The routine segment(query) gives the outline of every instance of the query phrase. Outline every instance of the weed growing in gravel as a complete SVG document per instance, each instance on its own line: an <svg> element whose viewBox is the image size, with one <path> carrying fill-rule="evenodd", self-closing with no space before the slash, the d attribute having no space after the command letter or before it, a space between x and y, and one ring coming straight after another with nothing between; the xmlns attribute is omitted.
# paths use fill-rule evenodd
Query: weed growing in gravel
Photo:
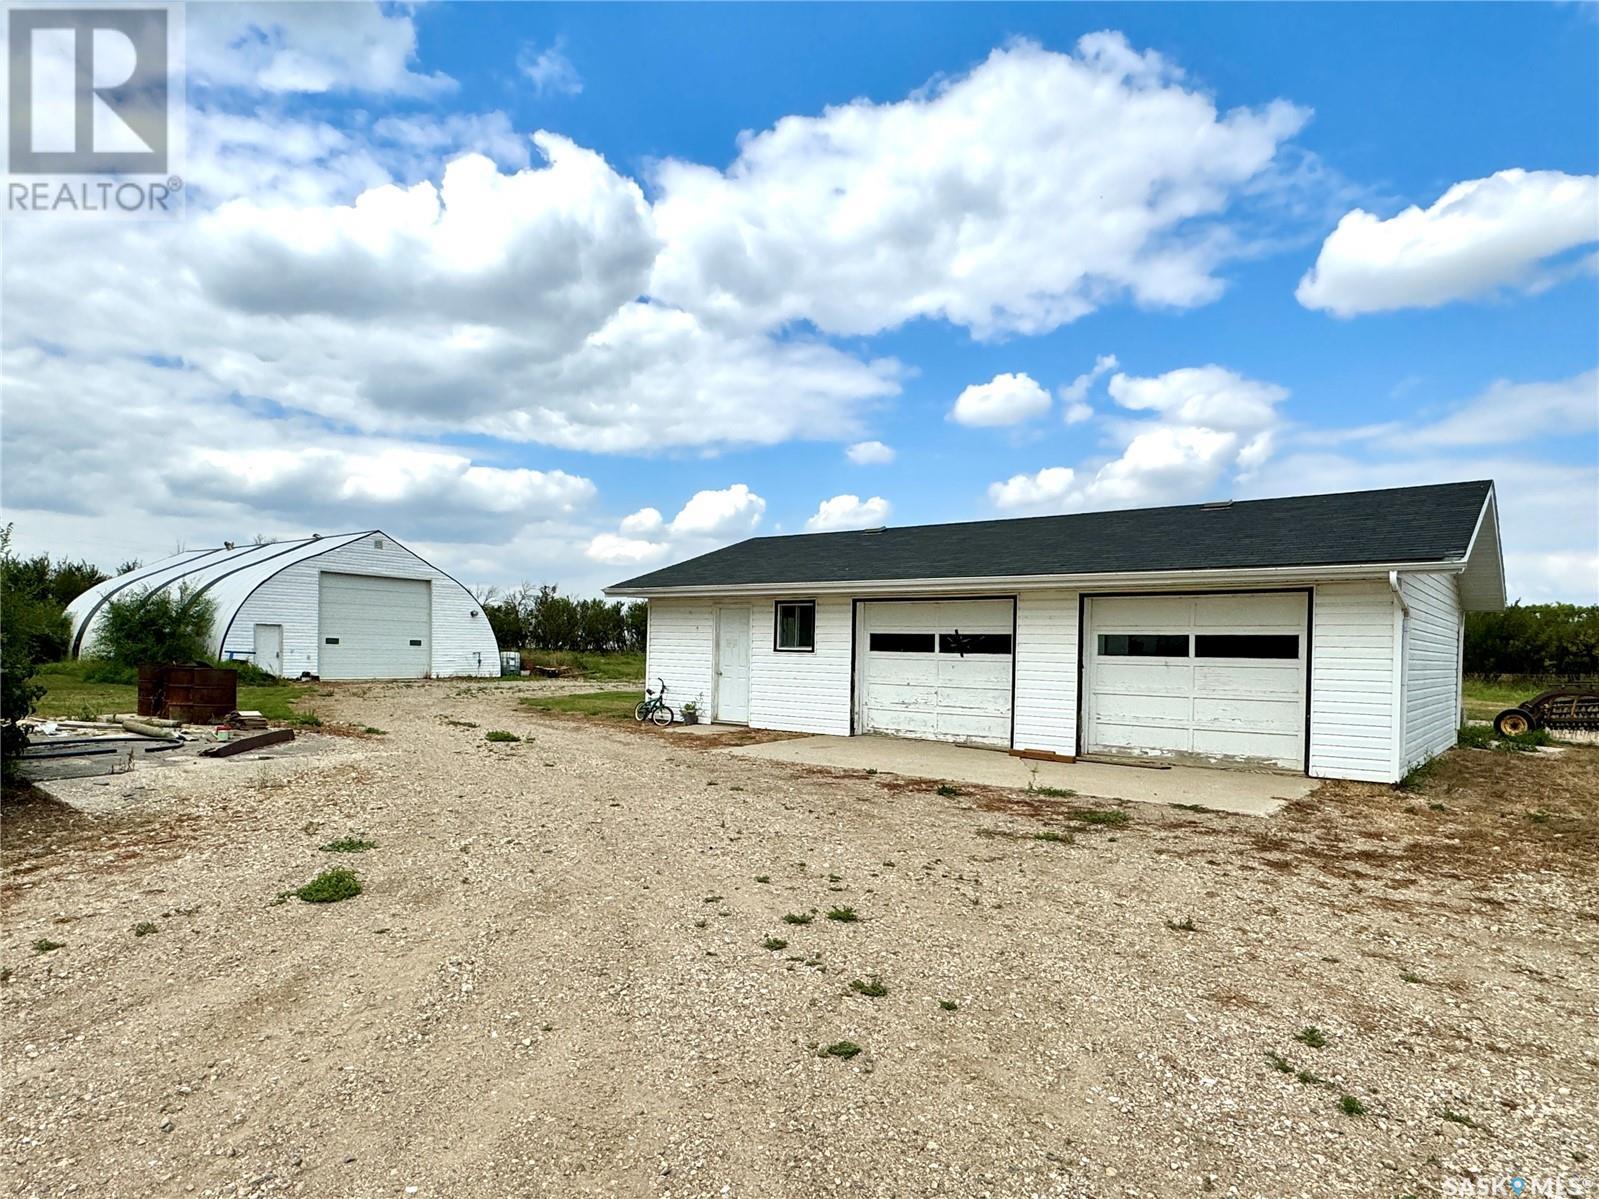
<svg viewBox="0 0 1599 1199"><path fill-rule="evenodd" d="M362 732L367 735L378 736L387 736L386 730L372 726L364 726Z"/></svg>
<svg viewBox="0 0 1599 1199"><path fill-rule="evenodd" d="M1327 1043L1325 1035L1317 1026L1306 1026L1295 1035L1295 1039L1309 1047L1318 1049L1324 1047Z"/></svg>
<svg viewBox="0 0 1599 1199"><path fill-rule="evenodd" d="M782 918L783 922L792 925L808 925L813 919L812 915L808 913L787 913Z"/></svg>
<svg viewBox="0 0 1599 1199"><path fill-rule="evenodd" d="M1448 1109L1443 1109L1440 1114L1442 1119L1474 1129L1480 1129L1480 1125L1470 1117Z"/></svg>
<svg viewBox="0 0 1599 1199"><path fill-rule="evenodd" d="M754 876L754 881L759 884L769 884L771 880L769 875L760 875Z"/></svg>
<svg viewBox="0 0 1599 1199"><path fill-rule="evenodd" d="M13 974L12 968L8 966L4 967L0 967L0 983L9 982Z"/></svg>
<svg viewBox="0 0 1599 1199"><path fill-rule="evenodd" d="M1273 1070L1285 1074L1290 1074L1294 1072L1291 1064L1281 1055L1271 1050L1265 1056L1266 1060Z"/></svg>
<svg viewBox="0 0 1599 1199"><path fill-rule="evenodd" d="M1169 806L1181 810L1199 813L1205 813L1212 810L1203 805L1192 803L1174 803Z"/></svg>
<svg viewBox="0 0 1599 1199"><path fill-rule="evenodd" d="M850 906L842 906L829 909L826 915L829 920L845 923L852 923L857 922L859 918L855 909Z"/></svg>
<svg viewBox="0 0 1599 1199"><path fill-rule="evenodd" d="M1436 812L1445 812L1449 809L1443 803L1434 801L1429 803L1428 806L1429 810Z"/></svg>
<svg viewBox="0 0 1599 1199"><path fill-rule="evenodd" d="M1546 824L1549 819L1549 812L1540 809L1536 811L1528 812L1527 819L1531 822L1537 824Z"/></svg>
<svg viewBox="0 0 1599 1199"><path fill-rule="evenodd" d="M522 741L521 737L509 731L496 729L488 731L485 735L485 741L493 743L513 743Z"/></svg>
<svg viewBox="0 0 1599 1199"><path fill-rule="evenodd" d="M1068 817L1085 824L1112 827L1118 827L1128 824L1131 818L1125 811L1117 810L1088 808L1071 810L1066 813Z"/></svg>
<svg viewBox="0 0 1599 1199"><path fill-rule="evenodd" d="M762 947L770 951L780 951L788 947L789 942L784 939L776 937L767 937L762 943Z"/></svg>
<svg viewBox="0 0 1599 1199"><path fill-rule="evenodd" d="M708 920L704 919L695 920L695 927L702 930L708 926Z"/></svg>
<svg viewBox="0 0 1599 1199"><path fill-rule="evenodd" d="M55 950L64 947L65 943L56 941L41 937L33 942L32 947L36 953L41 954L54 951Z"/></svg>
<svg viewBox="0 0 1599 1199"><path fill-rule="evenodd" d="M1407 983L1421 983L1425 981L1422 976L1415 972L1410 970L1406 970L1401 972L1400 976L1401 980Z"/></svg>
<svg viewBox="0 0 1599 1199"><path fill-rule="evenodd" d="M1347 1116L1356 1117L1365 1115L1367 1111L1366 1107L1354 1096L1345 1094L1340 1097L1338 1105L1340 1110Z"/></svg>
<svg viewBox="0 0 1599 1199"><path fill-rule="evenodd" d="M321 851L331 853L360 853L376 847L376 842L353 836L347 836L328 842L320 846Z"/></svg>
<svg viewBox="0 0 1599 1199"><path fill-rule="evenodd" d="M709 904L718 903L722 901L724 897L719 894L712 894L703 898L702 903Z"/></svg>
<svg viewBox="0 0 1599 1199"><path fill-rule="evenodd" d="M1458 729L1457 745L1462 748L1485 749L1491 747L1497 736L1491 725L1483 724L1465 724Z"/></svg>
<svg viewBox="0 0 1599 1199"><path fill-rule="evenodd" d="M1303 1069L1297 1072L1296 1077L1299 1082L1306 1085L1321 1085L1325 1080L1308 1069Z"/></svg>
<svg viewBox="0 0 1599 1199"><path fill-rule="evenodd" d="M836 1057L846 1060L850 1059L862 1052L861 1047L852 1042L845 1040L828 1045L821 1051L822 1055Z"/></svg>
<svg viewBox="0 0 1599 1199"><path fill-rule="evenodd" d="M943 797L954 797L958 796L962 793L959 787L946 783L942 783L936 789L936 794Z"/></svg>
<svg viewBox="0 0 1599 1199"><path fill-rule="evenodd" d="M1521 734L1504 737L1496 748L1510 752L1532 752L1540 747L1552 744L1552 738L1546 729L1538 728Z"/></svg>
<svg viewBox="0 0 1599 1199"><path fill-rule="evenodd" d="M873 975L865 980L858 979L850 981L849 990L866 997L875 998L886 996L888 989L879 976Z"/></svg>
<svg viewBox="0 0 1599 1199"><path fill-rule="evenodd" d="M1038 786L1030 783L1027 790L1031 794L1052 798L1074 798L1078 793L1071 789L1048 786Z"/></svg>
<svg viewBox="0 0 1599 1199"><path fill-rule="evenodd" d="M1421 790L1436 771L1437 763L1436 759L1420 765L1410 770L1396 785L1398 790L1406 792L1415 792Z"/></svg>
<svg viewBox="0 0 1599 1199"><path fill-rule="evenodd" d="M1046 830L1035 834L1032 838L1036 841L1066 844L1075 844L1075 839L1071 832L1061 832L1053 830Z"/></svg>
<svg viewBox="0 0 1599 1199"><path fill-rule="evenodd" d="M1194 932L1198 931L1197 926L1191 916L1179 921L1168 919L1165 926L1172 931Z"/></svg>
<svg viewBox="0 0 1599 1199"><path fill-rule="evenodd" d="M304 727L316 728L323 726L323 720L313 711L302 713L296 713L291 718L293 722Z"/></svg>
<svg viewBox="0 0 1599 1199"><path fill-rule="evenodd" d="M158 932L158 927L154 922L148 921L141 921L132 926L132 932L135 937L143 937Z"/></svg>
<svg viewBox="0 0 1599 1199"><path fill-rule="evenodd" d="M939 1000L938 1005L942 1010L949 1011L957 1011L959 1006L956 1000Z"/></svg>
<svg viewBox="0 0 1599 1199"><path fill-rule="evenodd" d="M362 892L362 887L354 871L346 867L339 867L324 871L308 883L297 889L294 893L302 902L318 904L338 902L356 897Z"/></svg>
<svg viewBox="0 0 1599 1199"><path fill-rule="evenodd" d="M475 729L481 726L478 723L449 717L443 717L443 723L451 726L470 729Z"/></svg>

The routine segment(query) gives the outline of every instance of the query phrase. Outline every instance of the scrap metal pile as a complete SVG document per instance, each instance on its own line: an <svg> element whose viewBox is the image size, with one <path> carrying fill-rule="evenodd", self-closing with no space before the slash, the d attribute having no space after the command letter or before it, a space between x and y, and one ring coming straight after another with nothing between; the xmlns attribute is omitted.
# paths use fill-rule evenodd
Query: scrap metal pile
<svg viewBox="0 0 1599 1199"><path fill-rule="evenodd" d="M216 724L196 725L156 717L116 714L88 720L31 719L20 722L28 741L17 757L17 772L24 778L35 781L125 773L133 769L136 760L162 754L226 757L295 739L292 729L268 730L261 713L233 711Z"/></svg>
<svg viewBox="0 0 1599 1199"><path fill-rule="evenodd" d="M1547 690L1516 706L1499 713L1494 722L1495 731L1502 736L1516 736L1541 728L1552 732L1571 731L1599 731L1599 690L1591 687L1563 687Z"/></svg>

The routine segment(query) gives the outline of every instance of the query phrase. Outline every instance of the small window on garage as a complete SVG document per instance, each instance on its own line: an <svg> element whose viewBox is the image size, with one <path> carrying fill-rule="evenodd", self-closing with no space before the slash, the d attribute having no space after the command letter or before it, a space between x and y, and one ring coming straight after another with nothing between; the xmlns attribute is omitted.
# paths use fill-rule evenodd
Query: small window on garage
<svg viewBox="0 0 1599 1199"><path fill-rule="evenodd" d="M814 650L815 636L815 601L781 601L776 604L776 626L775 649L779 651L796 652L809 652Z"/></svg>
<svg viewBox="0 0 1599 1199"><path fill-rule="evenodd" d="M1252 634L1228 634L1224 635L1196 635L1195 657L1207 658L1297 659L1299 655L1299 639L1298 635Z"/></svg>
<svg viewBox="0 0 1599 1199"><path fill-rule="evenodd" d="M933 633L913 633L873 632L869 639L869 648L871 652L882 653L923 653L930 654L934 652L935 640Z"/></svg>
<svg viewBox="0 0 1599 1199"><path fill-rule="evenodd" d="M1010 634L977 633L965 634L958 632L939 634L939 652L943 654L970 655L1009 655L1012 651L1012 638Z"/></svg>
<svg viewBox="0 0 1599 1199"><path fill-rule="evenodd" d="M1166 657L1189 657L1189 638L1187 634L1147 634L1100 634L1098 640L1098 651L1101 656Z"/></svg>

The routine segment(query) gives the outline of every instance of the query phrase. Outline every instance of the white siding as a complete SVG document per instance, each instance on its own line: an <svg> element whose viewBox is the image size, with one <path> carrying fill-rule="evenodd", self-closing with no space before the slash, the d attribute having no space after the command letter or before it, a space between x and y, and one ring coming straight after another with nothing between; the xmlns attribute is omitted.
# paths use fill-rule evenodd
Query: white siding
<svg viewBox="0 0 1599 1199"><path fill-rule="evenodd" d="M752 600L750 727L756 728L848 736L850 731L852 600L834 597L816 600L815 649L812 653L774 651L775 602L767 599ZM802 599L806 596L788 596L784 599Z"/></svg>
<svg viewBox="0 0 1599 1199"><path fill-rule="evenodd" d="M1313 777L1342 778L1381 782L1397 781L1399 710L1398 608L1386 580L1319 585L1315 590L1311 671L1311 724L1310 773Z"/></svg>
<svg viewBox="0 0 1599 1199"><path fill-rule="evenodd" d="M1070 756L1076 753L1076 730L1078 667L1078 620L1079 598L1076 592L1023 593L1017 599L1015 661L1014 748L1038 750Z"/></svg>
<svg viewBox="0 0 1599 1199"><path fill-rule="evenodd" d="M1460 662L1461 610L1454 577L1436 572L1401 575L1401 584L1409 611L1404 623L1403 676L1404 748L1400 774L1450 748L1456 741L1460 710Z"/></svg>
<svg viewBox="0 0 1599 1199"><path fill-rule="evenodd" d="M283 673L291 678L303 672L319 673L319 607L320 575L325 572L428 580L431 591L431 672L434 677L499 674L498 647L487 619L473 596L459 584L382 533L374 533L287 567L262 582L240 605L224 632L222 656L248 657L254 652L254 626L258 623L283 625Z"/></svg>
<svg viewBox="0 0 1599 1199"><path fill-rule="evenodd" d="M713 605L708 601L692 600L650 599L648 603L648 631L646 655L647 687L654 688L658 678L666 685L666 703L680 714L684 703L694 702L699 712L708 717L711 699L714 633Z"/></svg>

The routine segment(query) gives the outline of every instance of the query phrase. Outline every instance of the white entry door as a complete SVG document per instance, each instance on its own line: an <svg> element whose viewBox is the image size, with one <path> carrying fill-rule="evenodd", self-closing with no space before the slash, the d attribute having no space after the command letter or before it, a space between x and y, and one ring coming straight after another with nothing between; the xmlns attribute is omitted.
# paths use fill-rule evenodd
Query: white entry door
<svg viewBox="0 0 1599 1199"><path fill-rule="evenodd" d="M992 746L1010 746L1013 685L1014 600L975 600L863 602L858 656L858 726L862 732Z"/></svg>
<svg viewBox="0 0 1599 1199"><path fill-rule="evenodd" d="M725 723L748 723L749 717L750 629L752 612L748 606L738 607L720 607L716 609L716 631L717 649L715 699L712 720Z"/></svg>
<svg viewBox="0 0 1599 1199"><path fill-rule="evenodd" d="M278 624L255 624L254 629L254 642L253 665L274 675L282 675L282 653L283 627Z"/></svg>
<svg viewBox="0 0 1599 1199"><path fill-rule="evenodd" d="M1303 593L1235 593L1231 594L1098 597L1088 600L1084 652L1084 751L1091 753L1160 756L1203 762L1230 762L1303 770L1308 655L1307 600Z"/></svg>

